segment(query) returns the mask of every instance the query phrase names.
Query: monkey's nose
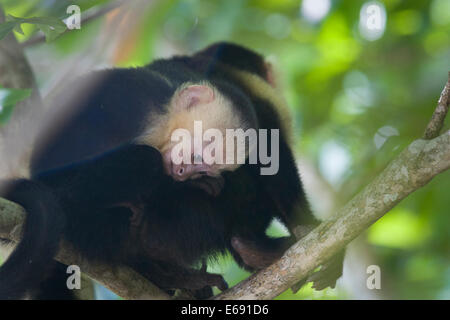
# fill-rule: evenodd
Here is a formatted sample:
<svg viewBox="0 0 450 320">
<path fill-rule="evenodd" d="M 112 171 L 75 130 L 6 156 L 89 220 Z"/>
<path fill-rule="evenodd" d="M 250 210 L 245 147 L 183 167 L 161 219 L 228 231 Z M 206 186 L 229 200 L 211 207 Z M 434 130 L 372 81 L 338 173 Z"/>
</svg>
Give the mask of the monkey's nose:
<svg viewBox="0 0 450 320">
<path fill-rule="evenodd" d="M 178 165 L 174 164 L 172 166 L 172 170 L 171 174 L 174 179 L 178 181 L 184 181 L 191 178 L 198 178 L 198 177 L 206 175 L 211 171 L 211 167 L 208 165 L 203 163 L 201 164 L 183 164 L 183 163 Z"/>
<path fill-rule="evenodd" d="M 172 168 L 172 175 L 176 180 L 183 181 L 187 179 L 191 176 L 193 172 L 193 168 L 191 165 L 187 165 L 183 164 L 177 165 L 174 164 Z"/>
</svg>

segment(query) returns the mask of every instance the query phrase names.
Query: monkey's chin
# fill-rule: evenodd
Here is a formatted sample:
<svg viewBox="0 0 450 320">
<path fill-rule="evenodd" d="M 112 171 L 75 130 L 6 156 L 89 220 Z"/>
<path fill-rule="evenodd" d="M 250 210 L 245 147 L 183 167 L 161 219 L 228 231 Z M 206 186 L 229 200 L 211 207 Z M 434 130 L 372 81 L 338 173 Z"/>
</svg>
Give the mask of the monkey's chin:
<svg viewBox="0 0 450 320">
<path fill-rule="evenodd" d="M 197 179 L 190 180 L 189 183 L 192 187 L 198 188 L 204 191 L 210 195 L 214 197 L 218 196 L 222 190 L 225 182 L 223 177 L 221 176 L 217 176 L 213 177 L 209 176 L 204 176 Z"/>
</svg>

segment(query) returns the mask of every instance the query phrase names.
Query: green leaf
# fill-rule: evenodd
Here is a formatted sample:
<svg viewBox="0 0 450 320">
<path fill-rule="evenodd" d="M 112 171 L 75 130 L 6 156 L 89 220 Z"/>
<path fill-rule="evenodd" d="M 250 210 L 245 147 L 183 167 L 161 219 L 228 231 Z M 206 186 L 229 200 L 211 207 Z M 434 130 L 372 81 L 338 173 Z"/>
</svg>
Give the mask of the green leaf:
<svg viewBox="0 0 450 320">
<path fill-rule="evenodd" d="M 4 38 L 4 37 L 16 27 L 16 22 L 12 21 L 8 21 L 1 24 L 0 25 L 0 40 Z"/>
<path fill-rule="evenodd" d="M 47 42 L 54 40 L 56 38 L 61 34 L 66 31 L 67 27 L 65 23 L 60 20 L 60 19 L 52 17 L 34 17 L 26 19 L 25 23 L 30 23 L 35 25 L 45 34 Z"/>
<path fill-rule="evenodd" d="M 17 24 L 24 23 L 25 19 L 25 18 L 16 17 L 10 14 L 9 13 L 6 17 L 6 21 L 9 22 L 13 22 Z"/>
<path fill-rule="evenodd" d="M 53 40 L 61 34 L 66 31 L 67 27 L 65 23 L 59 19 L 54 17 L 40 17 L 22 18 L 8 15 L 6 19 L 8 21 L 0 25 L 0 39 L 13 30 L 23 35 L 23 31 L 21 27 L 21 23 L 27 23 L 35 25 L 39 29 L 45 34 L 46 40 L 48 42 Z"/>
</svg>

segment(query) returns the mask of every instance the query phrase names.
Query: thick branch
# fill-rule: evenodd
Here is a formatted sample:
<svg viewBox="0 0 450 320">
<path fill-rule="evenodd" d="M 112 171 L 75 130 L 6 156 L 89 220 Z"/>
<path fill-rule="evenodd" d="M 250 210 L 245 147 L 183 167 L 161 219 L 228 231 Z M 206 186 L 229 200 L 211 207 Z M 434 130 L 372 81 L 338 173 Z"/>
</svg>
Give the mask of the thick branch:
<svg viewBox="0 0 450 320">
<path fill-rule="evenodd" d="M 408 195 L 426 184 L 436 175 L 450 168 L 450 130 L 433 140 L 416 140 L 395 159 L 389 165 L 380 175 L 332 217 L 324 222 L 304 238 L 292 246 L 279 261 L 265 269 L 251 276 L 234 287 L 215 297 L 215 299 L 272 299 L 286 290 L 299 280 L 306 277 L 318 266 L 331 257 Z"/>
<path fill-rule="evenodd" d="M 90 277 L 125 299 L 169 299 L 169 296 L 132 269 L 123 266 L 113 269 L 111 266 L 84 260 L 68 243 L 62 243 L 59 252 L 56 257 L 57 260 L 67 265 L 76 265 L 80 267 L 81 271 Z M 25 212 L 23 208 L 14 203 L 4 199 L 0 198 L 0 238 L 10 239 L 16 242 L 20 241 L 21 226 L 25 216 Z"/>
</svg>

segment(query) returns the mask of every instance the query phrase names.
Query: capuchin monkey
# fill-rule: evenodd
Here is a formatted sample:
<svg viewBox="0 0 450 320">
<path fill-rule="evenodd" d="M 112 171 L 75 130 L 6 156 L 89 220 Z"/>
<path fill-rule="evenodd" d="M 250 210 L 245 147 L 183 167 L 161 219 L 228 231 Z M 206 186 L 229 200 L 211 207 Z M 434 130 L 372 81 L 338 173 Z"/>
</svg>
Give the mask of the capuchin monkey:
<svg viewBox="0 0 450 320">
<path fill-rule="evenodd" d="M 292 152 L 289 114 L 270 65 L 262 56 L 246 48 L 231 43 L 217 43 L 190 56 L 179 56 L 155 61 L 145 67 L 97 71 L 74 81 L 54 100 L 42 132 L 37 137 L 30 166 L 31 178 L 4 181 L 1 196 L 22 205 L 27 213 L 21 241 L 0 269 L 0 299 L 70 299 L 74 296 L 67 288 L 65 266 L 53 260 L 61 240 L 65 240 L 86 259 L 134 269 L 171 294 L 175 289 L 187 289 L 195 298 L 206 298 L 212 296 L 212 286 L 224 290 L 228 287 L 221 275 L 206 273 L 206 265 L 195 268 L 212 257 L 230 252 L 240 266 L 250 271 L 262 269 L 280 258 L 284 251 L 296 241 L 294 231 L 297 225 L 309 231 L 318 224 L 310 210 Z M 203 131 L 214 129 L 225 137 L 228 129 L 278 130 L 277 140 L 268 133 L 267 150 L 278 147 L 278 166 L 275 174 L 260 174 L 268 163 L 259 160 L 255 163 L 209 163 L 201 157 L 213 141 L 221 148 L 213 153 L 230 152 L 216 138 L 191 148 L 182 149 L 183 162 L 175 161 L 174 156 L 180 155 L 172 135 L 178 128 L 195 136 L 195 121 L 201 121 Z M 342 273 L 343 251 L 323 266 L 314 276 L 316 289 L 333 286 Z M 291 236 L 274 238 L 265 234 L 274 217 L 285 223 Z M 249 159 L 253 147 L 249 143 L 235 156 Z"/>
</svg>

